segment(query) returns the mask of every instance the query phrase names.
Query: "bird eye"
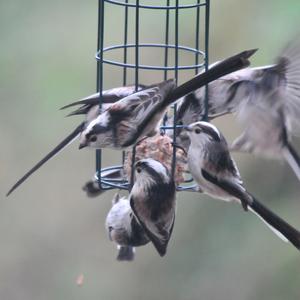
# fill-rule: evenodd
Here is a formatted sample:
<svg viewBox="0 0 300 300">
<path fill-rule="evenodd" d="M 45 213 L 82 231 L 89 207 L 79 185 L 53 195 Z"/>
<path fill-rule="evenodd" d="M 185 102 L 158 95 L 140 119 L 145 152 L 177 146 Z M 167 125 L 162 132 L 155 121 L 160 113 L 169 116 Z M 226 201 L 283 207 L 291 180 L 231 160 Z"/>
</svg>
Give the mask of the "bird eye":
<svg viewBox="0 0 300 300">
<path fill-rule="evenodd" d="M 137 167 L 136 169 L 137 173 L 141 173 L 142 170 L 141 167 Z"/>
<path fill-rule="evenodd" d="M 195 131 L 196 134 L 200 134 L 201 132 L 202 131 L 198 128 L 196 128 Z"/>
<path fill-rule="evenodd" d="M 92 142 L 96 142 L 97 141 L 97 137 L 98 136 L 95 135 L 91 136 L 90 141 Z"/>
</svg>

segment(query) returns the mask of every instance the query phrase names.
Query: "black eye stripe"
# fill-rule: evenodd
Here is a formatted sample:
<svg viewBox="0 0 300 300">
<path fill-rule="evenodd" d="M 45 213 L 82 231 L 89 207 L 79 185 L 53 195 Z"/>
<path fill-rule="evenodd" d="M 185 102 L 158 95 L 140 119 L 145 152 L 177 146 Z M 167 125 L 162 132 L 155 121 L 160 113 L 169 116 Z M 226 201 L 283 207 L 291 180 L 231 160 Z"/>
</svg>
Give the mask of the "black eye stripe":
<svg viewBox="0 0 300 300">
<path fill-rule="evenodd" d="M 135 168 L 141 168 L 145 170 L 149 175 L 155 179 L 155 181 L 156 181 L 160 182 L 162 179 L 162 175 L 161 175 L 154 170 L 147 162 L 142 162 L 140 161 L 136 163 Z M 166 172 L 168 175 L 168 171 L 166 168 Z"/>
</svg>

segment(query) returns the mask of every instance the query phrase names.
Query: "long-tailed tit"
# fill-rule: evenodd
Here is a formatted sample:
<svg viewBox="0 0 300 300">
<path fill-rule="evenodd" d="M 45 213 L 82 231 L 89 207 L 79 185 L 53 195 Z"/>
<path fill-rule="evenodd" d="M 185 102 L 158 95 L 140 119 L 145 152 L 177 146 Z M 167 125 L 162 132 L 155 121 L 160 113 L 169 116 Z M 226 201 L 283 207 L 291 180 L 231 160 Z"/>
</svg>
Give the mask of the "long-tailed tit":
<svg viewBox="0 0 300 300">
<path fill-rule="evenodd" d="M 142 137 L 154 134 L 163 115 L 169 105 L 190 92 L 220 77 L 237 70 L 246 67 L 250 64 L 248 58 L 256 52 L 256 50 L 248 50 L 233 56 L 217 64 L 206 72 L 198 75 L 192 79 L 176 88 L 175 83 L 171 80 L 162 83 L 128 96 L 114 103 L 106 111 L 100 111 L 100 116 L 97 116 L 97 108 L 93 105 L 89 106 L 90 101 L 95 104 L 95 98 L 82 100 L 79 104 L 86 105 L 90 108 L 86 112 L 83 105 L 82 112 L 87 113 L 88 121 L 82 123 L 58 145 L 30 170 L 8 191 L 7 196 L 29 177 L 33 173 L 56 154 L 80 136 L 80 148 L 87 146 L 119 149 L 131 146 L 138 142 Z M 90 115 L 98 117 L 89 121 Z"/>
<path fill-rule="evenodd" d="M 100 112 L 109 107 L 113 103 L 135 92 L 135 86 L 127 86 L 125 87 L 115 88 L 104 91 L 102 96 L 103 106 L 100 111 L 99 104 L 99 93 L 97 93 L 65 106 L 60 109 L 63 109 L 79 105 L 80 107 L 74 111 L 69 114 L 69 116 L 76 115 L 85 114 L 85 120 L 80 124 L 66 137 L 50 152 L 43 158 L 14 184 L 8 192 L 7 196 L 15 190 L 19 186 L 30 176 L 36 171 L 43 165 L 53 157 L 78 138 L 87 125 L 100 114 Z M 141 84 L 138 88 L 139 90 L 145 87 Z"/>
<path fill-rule="evenodd" d="M 165 255 L 167 250 L 167 246 L 171 236 L 175 219 L 175 196 L 176 191 L 175 184 L 170 175 L 168 170 L 164 165 L 157 161 L 152 159 L 144 159 L 137 162 L 135 166 L 135 182 L 129 196 L 132 210 L 156 249 L 161 256 Z"/>
<path fill-rule="evenodd" d="M 157 131 L 163 116 L 170 105 L 185 95 L 195 90 L 224 75 L 250 65 L 248 59 L 256 50 L 249 50 L 236 55 L 218 63 L 207 71 L 198 75 L 192 79 L 177 87 L 174 80 L 169 80 L 128 96 L 115 103 L 102 113 L 95 119 L 89 123 L 80 136 L 80 149 L 87 146 L 97 148 L 104 148 L 123 149 L 134 145 L 146 136 L 153 136 Z"/>
<path fill-rule="evenodd" d="M 189 125 L 186 129 L 190 137 L 191 143 L 188 152 L 188 166 L 193 177 L 198 184 L 201 191 L 215 198 L 227 201 L 237 201 L 242 203 L 243 207 L 252 211 L 265 221 L 271 229 L 285 241 L 290 241 L 296 248 L 300 249 L 300 232 L 294 228 L 264 206 L 247 191 L 244 186 L 238 170 L 235 163 L 230 155 L 226 141 L 220 131 L 213 125 L 209 123 L 200 121 Z"/>
<path fill-rule="evenodd" d="M 172 165 L 172 158 L 173 150 L 172 139 L 166 135 L 157 134 L 153 137 L 146 138 L 138 144 L 135 150 L 135 161 L 147 158 L 151 158 L 162 163 L 170 169 Z M 111 169 L 101 171 L 101 176 L 102 182 L 113 180 L 114 182 L 123 183 L 129 182 L 131 178 L 132 158 L 132 149 L 125 150 L 125 158 L 123 168 Z M 174 180 L 177 185 L 185 181 L 184 175 L 187 171 L 187 162 L 186 153 L 179 149 L 176 150 L 176 162 Z M 88 197 L 97 197 L 107 190 L 99 187 L 98 179 L 95 175 L 92 179 L 85 183 L 82 189 L 85 191 Z"/>
<path fill-rule="evenodd" d="M 226 75 L 208 84 L 207 87 L 202 87 L 179 99 L 177 103 L 177 108 L 176 121 L 177 125 L 188 125 L 195 122 L 203 120 L 205 116 L 206 100 L 206 90 L 208 99 L 207 114 L 208 119 L 210 120 L 236 111 L 238 107 L 240 99 L 238 99 L 230 88 L 238 81 L 244 79 L 250 80 L 254 76 L 259 74 L 253 69 L 247 68 Z M 176 128 L 176 143 L 182 147 L 187 151 L 190 143 L 188 136 L 185 130 L 179 127 L 180 128 Z M 173 116 L 168 116 L 167 125 L 172 125 L 173 121 Z M 172 136 L 172 132 L 168 131 L 167 133 Z M 215 63 L 209 66 L 210 69 Z"/>
<path fill-rule="evenodd" d="M 241 80 L 232 86 L 235 96 L 243 100 L 238 105 L 237 113 L 238 119 L 244 127 L 242 135 L 235 140 L 231 146 L 231 150 L 265 154 L 273 157 L 284 158 L 288 163 L 300 181 L 300 159 L 299 155 L 291 143 L 291 136 L 299 130 L 300 118 L 300 40 L 298 39 L 289 45 L 281 54 L 278 58 L 276 64 L 263 70 L 260 75 L 251 80 Z"/>
<path fill-rule="evenodd" d="M 300 115 L 300 41 L 299 37 L 288 44 L 275 61 L 274 65 L 243 69 L 232 73 L 218 79 L 208 85 L 208 118 L 211 119 L 227 113 L 237 112 L 238 119 L 244 128 L 242 135 L 235 140 L 230 148 L 230 150 L 264 154 L 271 157 L 284 158 L 300 180 L 300 156 L 291 144 L 291 134 L 299 135 Z M 179 100 L 178 106 L 177 123 L 185 125 L 202 120 L 205 110 L 205 88 L 201 88 Z M 189 140 L 180 127 L 177 131 L 179 145 L 187 149 L 189 145 Z"/>
<path fill-rule="evenodd" d="M 134 247 L 142 246 L 148 243 L 149 239 L 146 234 L 144 230 L 137 220 L 130 206 L 129 200 L 125 197 L 120 198 L 118 193 L 113 198 L 112 206 L 106 218 L 105 226 L 109 236 L 110 240 L 114 242 L 118 245 L 118 253 L 117 260 L 122 261 L 131 261 L 134 259 L 134 255 L 135 251 Z"/>
</svg>

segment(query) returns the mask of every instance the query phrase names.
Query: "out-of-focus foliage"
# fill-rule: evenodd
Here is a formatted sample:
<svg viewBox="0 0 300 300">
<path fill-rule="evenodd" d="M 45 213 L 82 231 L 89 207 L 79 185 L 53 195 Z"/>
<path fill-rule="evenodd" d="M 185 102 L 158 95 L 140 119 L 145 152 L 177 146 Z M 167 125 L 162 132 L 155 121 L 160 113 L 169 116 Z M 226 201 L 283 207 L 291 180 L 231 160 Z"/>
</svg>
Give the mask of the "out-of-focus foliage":
<svg viewBox="0 0 300 300">
<path fill-rule="evenodd" d="M 119 263 L 115 261 L 116 251 L 104 232 L 104 221 L 113 193 L 109 192 L 96 199 L 87 199 L 81 190 L 81 186 L 94 172 L 94 151 L 77 151 L 77 145 L 71 146 L 45 166 L 9 198 L 3 196 L 11 184 L 77 124 L 78 119 L 64 119 L 64 113 L 56 109 L 72 100 L 94 92 L 96 65 L 93 58 L 96 47 L 97 1 L 59 0 L 48 1 L 26 0 L 0 1 L 0 83 L 1 105 L 0 131 L 1 141 L 0 172 L 1 197 L 0 206 L 0 299 L 124 299 L 187 299 L 244 299 L 269 299 L 276 300 L 300 298 L 300 255 L 292 246 L 286 245 L 278 239 L 255 217 L 242 211 L 239 206 L 213 201 L 205 196 L 183 193 L 179 194 L 176 224 L 167 256 L 161 259 L 151 245 L 138 249 L 135 263 Z M 269 64 L 283 46 L 299 29 L 300 5 L 298 0 L 268 0 L 262 1 L 212 0 L 211 14 L 210 57 L 212 61 L 247 48 L 260 48 L 254 59 L 254 65 Z M 246 155 L 235 155 L 246 185 L 256 196 L 300 229 L 300 186 L 292 172 L 285 164 Z M 216 122 L 230 140 L 239 132 L 231 116 Z M 118 13 L 108 9 L 113 25 L 107 32 L 107 40 L 116 41 L 115 26 L 120 26 Z M 109 87 L 115 85 L 116 70 L 112 70 L 106 83 Z M 159 34 L 159 24 L 153 24 L 153 17 L 145 16 L 153 26 L 152 35 Z M 83 272 L 85 277 L 82 288 L 76 287 L 76 277 Z M 105 157 L 105 164 L 109 164 L 118 153 Z M 184 39 L 188 41 L 194 39 L 188 32 L 184 32 Z M 182 23 L 182 30 L 186 29 L 189 21 L 187 16 Z"/>
</svg>

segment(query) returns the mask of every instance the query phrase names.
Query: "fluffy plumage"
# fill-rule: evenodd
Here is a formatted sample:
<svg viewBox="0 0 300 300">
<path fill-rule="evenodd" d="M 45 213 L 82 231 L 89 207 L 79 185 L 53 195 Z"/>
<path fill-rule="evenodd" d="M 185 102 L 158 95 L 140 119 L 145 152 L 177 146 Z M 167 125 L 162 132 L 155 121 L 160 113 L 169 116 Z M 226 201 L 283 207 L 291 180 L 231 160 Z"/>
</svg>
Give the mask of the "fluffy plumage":
<svg viewBox="0 0 300 300">
<path fill-rule="evenodd" d="M 236 97 L 243 99 L 237 107 L 238 119 L 244 128 L 243 134 L 233 142 L 231 149 L 235 151 L 242 151 L 254 153 L 258 153 L 273 157 L 282 158 L 286 160 L 300 181 L 300 159 L 298 154 L 291 143 L 291 136 L 299 130 L 300 116 L 300 40 L 298 39 L 291 43 L 281 54 L 277 59 L 276 64 L 262 70 L 260 75 L 251 80 L 241 80 L 232 86 L 235 91 Z"/>
<path fill-rule="evenodd" d="M 164 256 L 167 250 L 167 246 L 172 233 L 175 220 L 175 193 L 176 191 L 175 184 L 171 177 L 167 168 L 159 162 L 152 159 L 144 159 L 137 162 L 135 168 L 135 182 L 130 194 L 130 204 L 133 211 L 139 222 L 144 229 L 147 235 L 160 255 Z"/>
<path fill-rule="evenodd" d="M 82 133 L 80 139 L 80 149 L 87 146 L 98 148 L 106 148 L 121 149 L 133 146 L 145 136 L 153 136 L 156 132 L 164 114 L 167 110 L 168 106 L 187 94 L 226 74 L 245 67 L 249 65 L 249 57 L 257 50 L 249 50 L 236 55 L 222 61 L 211 68 L 206 72 L 200 74 L 176 88 L 174 80 L 168 80 L 156 85 L 126 97 L 115 103 L 108 109 L 102 113 L 94 120 L 90 123 Z"/>
<path fill-rule="evenodd" d="M 109 108 L 99 111 L 95 104 L 97 96 L 93 95 L 68 106 L 71 106 L 79 104 L 83 106 L 72 114 L 82 113 L 86 114 L 87 120 L 81 124 L 66 138 L 29 171 L 8 191 L 7 196 L 29 177 L 34 172 L 61 150 L 80 135 L 80 148 L 90 146 L 120 149 L 132 146 L 145 136 L 150 136 L 154 134 L 164 113 L 169 105 L 180 98 L 194 90 L 224 75 L 242 68 L 247 67 L 250 63 L 248 59 L 256 50 L 248 50 L 233 56 L 217 64 L 207 72 L 198 75 L 177 88 L 172 80 L 160 83 L 149 88 L 128 96 L 132 91 L 132 87 L 124 90 L 116 89 L 118 93 L 112 92 L 113 96 L 111 100 L 108 92 L 106 96 L 113 102 L 127 93 L 126 97 L 113 103 Z"/>
<path fill-rule="evenodd" d="M 241 179 L 239 172 L 233 159 L 231 158 L 225 138 L 216 127 L 206 122 L 197 122 L 190 125 L 187 129 L 191 142 L 188 152 L 188 163 L 190 171 L 194 179 L 199 185 L 201 191 L 215 198 L 227 201 L 236 201 L 242 204 L 245 210 L 249 209 L 257 214 L 280 237 L 291 242 L 294 246 L 300 250 L 300 232 L 279 217 L 263 205 L 246 190 Z"/>
<path fill-rule="evenodd" d="M 115 242 L 118 246 L 118 254 L 117 259 L 123 261 L 125 260 L 130 261 L 134 259 L 134 247 L 142 246 L 148 243 L 149 239 L 146 234 L 144 230 L 137 220 L 131 209 L 130 205 L 129 200 L 125 197 L 120 198 L 118 194 L 116 194 L 113 200 L 112 207 L 109 212 L 106 218 L 105 226 L 109 237 L 111 241 Z"/>
<path fill-rule="evenodd" d="M 80 105 L 80 108 L 73 111 L 69 115 L 85 114 L 85 121 L 81 123 L 51 151 L 44 157 L 17 181 L 10 189 L 7 194 L 7 196 L 10 194 L 19 186 L 30 176 L 48 161 L 56 155 L 79 137 L 81 133 L 91 121 L 97 117 L 100 113 L 102 111 L 106 109 L 113 103 L 125 97 L 134 92 L 133 86 L 127 86 L 129 87 L 116 88 L 105 91 L 103 91 L 103 96 L 102 100 L 104 104 L 100 111 L 99 104 L 99 93 L 97 93 L 63 107 L 62 109 Z M 138 87 L 142 89 L 142 86 Z"/>
<path fill-rule="evenodd" d="M 246 68 L 221 77 L 208 85 L 208 119 L 210 120 L 221 115 L 237 112 L 238 119 L 244 128 L 243 134 L 232 143 L 231 150 L 262 154 L 273 157 L 282 158 L 286 160 L 300 180 L 300 157 L 290 142 L 292 134 L 299 135 L 300 113 L 300 40 L 297 36 L 283 50 L 272 65 L 253 68 Z M 205 88 L 200 88 L 178 101 L 178 115 L 177 120 L 179 124 L 187 125 L 202 120 L 205 112 Z M 189 145 L 189 140 L 182 129 L 177 129 L 178 143 L 186 149 Z"/>
</svg>

